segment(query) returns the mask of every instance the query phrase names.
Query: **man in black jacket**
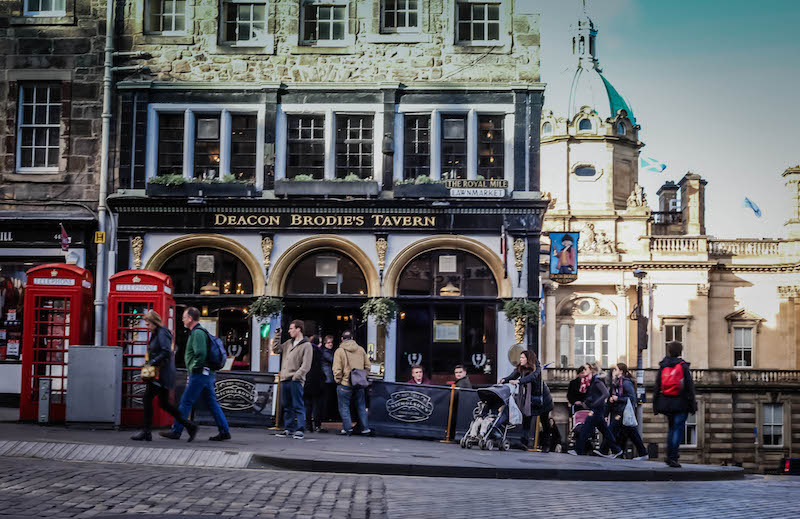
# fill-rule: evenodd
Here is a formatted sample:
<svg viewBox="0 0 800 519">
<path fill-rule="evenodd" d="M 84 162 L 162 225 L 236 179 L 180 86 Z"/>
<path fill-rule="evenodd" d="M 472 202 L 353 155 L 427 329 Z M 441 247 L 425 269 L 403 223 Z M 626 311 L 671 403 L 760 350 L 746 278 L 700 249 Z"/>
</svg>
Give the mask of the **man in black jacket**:
<svg viewBox="0 0 800 519">
<path fill-rule="evenodd" d="M 666 463 L 669 467 L 680 468 L 679 457 L 679 446 L 684 433 L 686 421 L 689 413 L 695 413 L 697 409 L 695 386 L 691 375 L 689 363 L 680 358 L 682 354 L 682 344 L 674 340 L 666 345 L 667 355 L 659 364 L 660 368 L 656 378 L 653 406 L 654 414 L 664 414 L 668 420 L 667 450 Z M 675 371 L 676 367 L 680 367 L 680 371 Z"/>
</svg>

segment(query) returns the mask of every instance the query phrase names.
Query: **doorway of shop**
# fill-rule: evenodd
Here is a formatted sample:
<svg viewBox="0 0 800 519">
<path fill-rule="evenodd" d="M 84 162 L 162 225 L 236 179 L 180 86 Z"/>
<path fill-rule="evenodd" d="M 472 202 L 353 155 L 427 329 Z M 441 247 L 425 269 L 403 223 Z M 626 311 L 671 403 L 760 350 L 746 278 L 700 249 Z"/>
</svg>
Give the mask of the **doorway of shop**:
<svg viewBox="0 0 800 519">
<path fill-rule="evenodd" d="M 185 309 L 194 306 L 201 312 L 200 323 L 208 332 L 221 338 L 229 355 L 235 357 L 232 369 L 248 371 L 251 369 L 251 319 L 247 312 L 248 302 L 227 303 L 219 301 L 195 300 L 183 299 L 176 303 L 177 316 L 175 342 L 177 367 L 185 368 L 184 353 L 190 331 L 183 326 L 181 318 Z"/>
<path fill-rule="evenodd" d="M 345 301 L 339 301 L 329 298 L 314 300 L 287 297 L 282 315 L 282 341 L 288 340 L 288 326 L 293 320 L 298 319 L 304 321 L 304 334 L 310 338 L 315 335 L 319 337 L 320 345 L 326 335 L 332 335 L 334 339 L 334 346 L 338 347 L 341 335 L 345 330 L 351 330 L 357 343 L 366 348 L 367 332 L 367 322 L 362 320 L 360 306 L 367 300 L 354 301 L 349 298 Z"/>
</svg>

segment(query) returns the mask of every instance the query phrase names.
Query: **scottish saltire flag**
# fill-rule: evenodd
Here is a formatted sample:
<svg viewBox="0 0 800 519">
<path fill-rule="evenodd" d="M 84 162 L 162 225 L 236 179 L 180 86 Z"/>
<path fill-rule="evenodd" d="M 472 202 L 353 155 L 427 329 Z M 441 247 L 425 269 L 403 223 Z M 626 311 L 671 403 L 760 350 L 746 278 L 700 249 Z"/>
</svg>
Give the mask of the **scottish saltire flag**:
<svg viewBox="0 0 800 519">
<path fill-rule="evenodd" d="M 651 157 L 645 158 L 640 157 L 640 168 L 650 172 L 659 173 L 663 172 L 667 167 L 667 165 Z"/>
<path fill-rule="evenodd" d="M 745 197 L 743 203 L 743 207 L 751 209 L 754 213 L 756 217 L 760 218 L 762 215 L 762 213 L 760 209 L 757 204 L 756 204 L 751 200 L 747 197 Z"/>
</svg>

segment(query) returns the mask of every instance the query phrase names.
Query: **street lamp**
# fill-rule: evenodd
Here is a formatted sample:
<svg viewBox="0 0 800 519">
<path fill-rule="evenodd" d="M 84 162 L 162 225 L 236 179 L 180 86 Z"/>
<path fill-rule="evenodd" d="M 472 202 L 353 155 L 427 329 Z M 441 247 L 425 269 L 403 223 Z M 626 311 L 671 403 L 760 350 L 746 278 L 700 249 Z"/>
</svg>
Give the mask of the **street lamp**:
<svg viewBox="0 0 800 519">
<path fill-rule="evenodd" d="M 644 316 L 642 312 L 642 297 L 643 287 L 642 280 L 646 277 L 647 273 L 637 268 L 632 274 L 637 278 L 637 302 L 636 307 L 631 318 L 637 322 L 637 399 L 640 404 L 644 404 L 644 379 L 643 360 L 642 351 L 648 347 L 648 317 Z M 642 405 L 637 406 L 637 418 L 639 431 L 641 436 L 643 428 L 642 420 L 643 414 Z"/>
</svg>

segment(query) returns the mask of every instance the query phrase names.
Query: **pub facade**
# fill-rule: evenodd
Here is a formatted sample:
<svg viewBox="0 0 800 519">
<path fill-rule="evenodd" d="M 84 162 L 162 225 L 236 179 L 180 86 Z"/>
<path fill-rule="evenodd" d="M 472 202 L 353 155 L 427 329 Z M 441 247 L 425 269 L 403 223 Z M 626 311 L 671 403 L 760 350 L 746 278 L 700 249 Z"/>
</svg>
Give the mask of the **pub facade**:
<svg viewBox="0 0 800 519">
<path fill-rule="evenodd" d="M 261 323 L 247 314 L 250 303 L 262 294 L 283 299 L 283 314 L 271 324 L 270 333 L 298 318 L 306 322 L 306 335 L 335 335 L 351 328 L 374 362 L 374 372 L 391 381 L 409 379 L 411 364 L 420 364 L 435 383 L 448 381 L 456 364 L 465 364 L 474 383 L 493 383 L 513 368 L 508 358 L 515 341 L 514 326 L 502 315 L 503 301 L 513 297 L 538 298 L 539 237 L 546 204 L 539 192 L 539 126 L 544 87 L 538 81 L 538 17 L 525 2 L 421 1 L 271 2 L 235 3 L 200 0 L 186 3 L 180 15 L 168 16 L 144 0 L 132 0 L 122 39 L 126 51 L 148 53 L 139 60 L 148 69 L 117 83 L 119 105 L 116 188 L 108 203 L 116 218 L 117 271 L 146 268 L 172 276 L 176 308 L 199 307 L 205 326 L 223 338 L 239 370 L 277 371 L 279 358 L 269 354 Z M 369 298 L 390 297 L 400 307 L 396 319 L 385 327 L 362 317 L 360 308 Z M 538 333 L 534 323 L 524 337 L 535 348 Z M 178 347 L 185 342 L 184 332 L 178 329 Z"/>
</svg>

